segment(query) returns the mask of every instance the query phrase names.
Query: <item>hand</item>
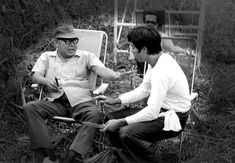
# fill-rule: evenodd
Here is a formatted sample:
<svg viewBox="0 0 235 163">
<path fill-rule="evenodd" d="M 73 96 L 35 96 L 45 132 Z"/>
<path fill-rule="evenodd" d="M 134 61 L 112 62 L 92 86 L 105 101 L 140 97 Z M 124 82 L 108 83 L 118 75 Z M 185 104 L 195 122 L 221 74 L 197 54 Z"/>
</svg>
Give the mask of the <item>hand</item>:
<svg viewBox="0 0 235 163">
<path fill-rule="evenodd" d="M 138 72 L 136 70 L 132 70 L 132 71 L 123 72 L 119 73 L 119 78 L 117 79 L 121 80 L 125 80 L 132 76 L 133 76 Z"/>
<path fill-rule="evenodd" d="M 127 123 L 125 119 L 111 119 L 113 120 L 109 120 L 105 125 L 104 129 L 101 131 L 112 131 L 112 132 L 117 130 L 121 127 L 127 125 Z"/>
<path fill-rule="evenodd" d="M 186 48 L 184 52 L 187 56 L 189 56 L 192 50 L 190 48 Z"/>
<path fill-rule="evenodd" d="M 121 103 L 121 100 L 118 98 L 114 98 L 116 99 L 105 96 L 101 95 L 99 96 L 94 97 L 95 100 L 99 100 L 100 103 L 104 103 L 112 105 L 114 104 Z"/>
<path fill-rule="evenodd" d="M 61 90 L 62 89 L 59 85 L 58 87 L 56 81 L 52 80 L 47 80 L 46 83 L 46 85 L 49 91 L 53 92 L 57 92 Z"/>
</svg>

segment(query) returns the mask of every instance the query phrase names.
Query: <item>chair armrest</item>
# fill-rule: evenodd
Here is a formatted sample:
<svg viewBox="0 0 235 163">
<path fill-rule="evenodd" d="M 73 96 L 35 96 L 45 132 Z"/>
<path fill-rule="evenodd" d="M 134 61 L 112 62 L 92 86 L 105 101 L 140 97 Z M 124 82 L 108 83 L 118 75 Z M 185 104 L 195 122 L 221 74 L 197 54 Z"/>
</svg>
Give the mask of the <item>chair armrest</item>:
<svg viewBox="0 0 235 163">
<path fill-rule="evenodd" d="M 94 90 L 93 93 L 95 95 L 103 94 L 105 92 L 109 85 L 109 83 L 102 83 L 99 87 Z"/>
<path fill-rule="evenodd" d="M 51 119 L 59 121 L 65 122 L 69 123 L 67 122 L 72 123 L 80 123 L 74 120 L 76 119 L 72 118 L 64 117 L 59 116 L 55 116 L 51 118 Z"/>
<path fill-rule="evenodd" d="M 33 88 L 35 89 L 39 87 L 39 84 L 33 84 L 32 83 L 31 88 Z"/>
</svg>

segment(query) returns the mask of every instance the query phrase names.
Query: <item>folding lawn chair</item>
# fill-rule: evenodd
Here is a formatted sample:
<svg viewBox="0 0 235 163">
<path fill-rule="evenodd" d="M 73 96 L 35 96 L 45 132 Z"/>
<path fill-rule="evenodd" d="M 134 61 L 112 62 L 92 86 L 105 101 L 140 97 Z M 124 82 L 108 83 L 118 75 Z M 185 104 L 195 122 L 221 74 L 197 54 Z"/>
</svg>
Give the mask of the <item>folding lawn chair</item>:
<svg viewBox="0 0 235 163">
<path fill-rule="evenodd" d="M 101 57 L 102 47 L 104 47 L 103 52 L 103 61 L 102 61 L 105 65 L 106 58 L 108 41 L 108 37 L 106 33 L 104 31 L 96 30 L 76 29 L 75 28 L 75 32 L 79 37 L 79 41 L 77 46 L 78 48 L 78 50 L 83 50 L 88 51 L 94 54 L 99 58 Z M 93 91 L 93 94 L 101 94 L 104 92 L 108 85 L 107 83 L 103 83 L 103 79 L 100 86 L 96 90 L 96 87 L 97 75 L 93 73 L 92 72 L 89 78 L 89 83 L 91 87 L 91 91 Z M 54 116 L 52 119 L 66 122 L 70 122 L 76 123 L 76 121 L 72 118 L 58 116 Z M 102 112 L 103 114 L 103 109 Z M 101 89 L 101 93 L 100 91 Z"/>
<path fill-rule="evenodd" d="M 96 30 L 76 29 L 74 29 L 75 33 L 79 36 L 79 41 L 77 46 L 79 50 L 83 50 L 88 51 L 94 54 L 100 59 L 102 55 L 102 61 L 105 65 L 106 58 L 108 41 L 108 37 L 106 33 L 104 31 Z M 94 95 L 103 94 L 107 87 L 108 87 L 108 83 L 103 83 L 103 80 L 101 80 L 101 84 L 97 89 L 96 86 L 97 76 L 95 73 L 91 73 L 89 79 L 90 89 L 93 93 Z M 67 126 L 71 126 L 69 134 L 73 133 L 82 125 L 81 122 L 78 122 L 74 120 L 76 119 L 69 117 L 55 116 L 50 119 L 51 120 L 61 122 L 65 122 Z M 39 100 L 43 100 L 43 88 L 41 88 L 40 91 Z M 54 146 L 60 142 L 62 138 L 67 136 L 62 136 L 54 142 Z M 98 108 L 100 108 L 102 113 L 103 113 L 103 109 L 101 105 L 97 102 Z M 32 87 L 38 87 L 38 85 L 34 83 Z"/>
<path fill-rule="evenodd" d="M 173 57 L 178 63 L 181 67 L 185 74 L 189 84 L 190 92 L 190 97 L 192 104 L 192 105 L 189 111 L 191 112 L 193 108 L 193 103 L 197 97 L 198 95 L 198 93 L 194 92 L 194 86 L 195 76 L 197 65 L 197 52 L 196 50 L 197 44 L 195 39 L 188 37 L 162 37 L 162 40 L 172 39 L 170 40 L 173 41 L 174 45 L 178 46 L 185 49 L 189 49 L 188 52 L 189 53 L 182 53 L 168 52 L 166 53 L 170 53 Z M 181 156 L 182 145 L 185 132 L 183 130 L 180 136 L 180 149 L 179 153 Z M 191 123 L 191 122 L 190 113 L 188 119 L 187 124 Z"/>
</svg>

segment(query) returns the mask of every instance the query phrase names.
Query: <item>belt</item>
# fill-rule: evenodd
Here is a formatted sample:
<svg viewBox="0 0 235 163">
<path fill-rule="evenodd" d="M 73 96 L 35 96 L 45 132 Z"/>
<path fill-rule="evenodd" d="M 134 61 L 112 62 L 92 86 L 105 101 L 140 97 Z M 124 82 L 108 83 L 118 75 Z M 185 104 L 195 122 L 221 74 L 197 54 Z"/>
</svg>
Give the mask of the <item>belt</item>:
<svg viewBox="0 0 235 163">
<path fill-rule="evenodd" d="M 189 111 L 185 111 L 187 112 L 177 112 L 175 113 L 179 116 L 187 116 L 189 113 Z M 162 112 L 166 112 L 170 110 L 163 108 L 161 108 L 160 113 Z"/>
</svg>

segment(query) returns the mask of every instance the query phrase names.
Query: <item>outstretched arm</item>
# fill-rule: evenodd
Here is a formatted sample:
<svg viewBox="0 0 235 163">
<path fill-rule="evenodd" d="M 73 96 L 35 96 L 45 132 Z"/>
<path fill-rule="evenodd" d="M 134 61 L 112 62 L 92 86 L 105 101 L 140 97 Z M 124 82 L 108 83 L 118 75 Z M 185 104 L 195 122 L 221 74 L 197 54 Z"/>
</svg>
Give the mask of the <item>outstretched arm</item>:
<svg viewBox="0 0 235 163">
<path fill-rule="evenodd" d="M 123 126 L 127 125 L 127 123 L 125 119 L 123 118 L 121 119 L 112 119 L 110 120 L 106 123 L 104 128 L 103 131 L 114 131 L 118 129 Z M 121 103 L 121 102 L 120 98 L 112 98 L 104 96 L 98 96 L 94 98 L 98 100 L 101 102 L 109 104 L 116 104 Z"/>
<path fill-rule="evenodd" d="M 163 39 L 162 42 L 162 46 L 165 51 L 175 52 L 180 53 L 185 53 L 185 49 L 182 48 L 178 46 L 175 46 L 172 40 L 170 39 Z"/>
<path fill-rule="evenodd" d="M 99 100 L 101 103 L 105 103 L 110 105 L 117 104 L 121 104 L 121 102 L 120 98 L 111 98 L 106 96 L 100 95 L 102 96 L 97 96 L 96 95 L 95 100 Z"/>
<path fill-rule="evenodd" d="M 131 77 L 129 76 L 133 74 L 137 71 L 131 71 L 119 73 L 120 72 L 116 72 L 109 68 L 102 66 L 93 66 L 92 69 L 93 73 L 94 72 L 103 78 L 109 80 L 123 80 L 129 77 Z"/>
</svg>

